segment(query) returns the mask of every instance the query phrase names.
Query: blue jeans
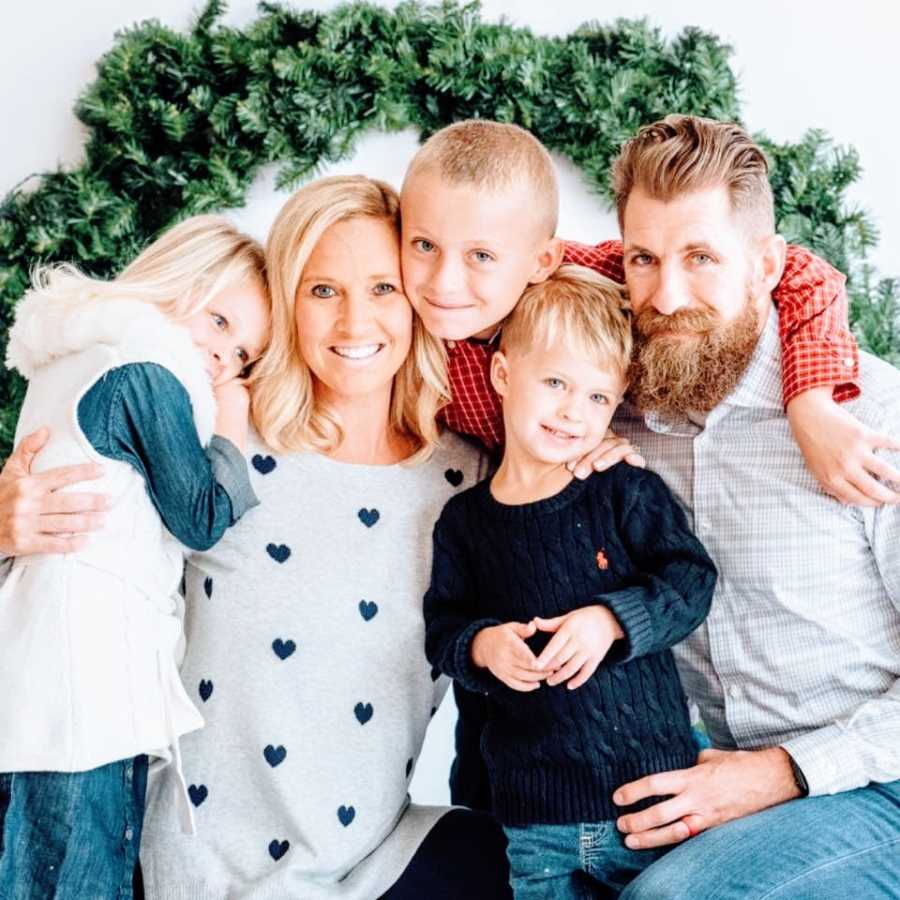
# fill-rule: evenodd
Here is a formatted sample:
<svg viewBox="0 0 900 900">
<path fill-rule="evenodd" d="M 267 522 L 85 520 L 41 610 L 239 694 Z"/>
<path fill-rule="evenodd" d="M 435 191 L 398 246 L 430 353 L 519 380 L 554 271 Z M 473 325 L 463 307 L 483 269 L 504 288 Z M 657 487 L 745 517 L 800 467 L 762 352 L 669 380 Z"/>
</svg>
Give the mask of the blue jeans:
<svg viewBox="0 0 900 900">
<path fill-rule="evenodd" d="M 800 799 L 709 830 L 676 847 L 634 881 L 622 895 L 621 900 L 853 900 L 896 900 L 900 895 L 900 780 L 834 795 Z"/>
<path fill-rule="evenodd" d="M 594 823 L 555 825 L 538 824 L 521 827 L 504 827 L 508 841 L 507 854 L 510 865 L 510 880 L 515 900 L 589 900 L 593 898 L 617 897 L 622 889 L 637 875 L 663 854 L 665 850 L 634 851 L 627 847 L 613 820 Z"/>
<path fill-rule="evenodd" d="M 131 900 L 134 871 L 138 856 L 144 809 L 148 760 L 146 754 L 79 773 L 33 772 L 0 774 L 0 898 L 8 900 Z"/>
</svg>

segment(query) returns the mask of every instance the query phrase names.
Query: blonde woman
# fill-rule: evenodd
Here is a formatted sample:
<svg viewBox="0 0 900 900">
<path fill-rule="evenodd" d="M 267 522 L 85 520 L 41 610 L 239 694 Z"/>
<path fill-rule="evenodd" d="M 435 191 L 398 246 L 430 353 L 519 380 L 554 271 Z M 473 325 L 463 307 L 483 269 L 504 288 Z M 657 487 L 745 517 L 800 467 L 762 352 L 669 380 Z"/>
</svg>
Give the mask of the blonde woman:
<svg viewBox="0 0 900 900">
<path fill-rule="evenodd" d="M 104 527 L 66 556 L 38 555 L 14 559 L 0 593 L 0 894 L 4 897 L 129 897 L 142 826 L 147 754 L 174 760 L 178 779 L 178 738 L 202 726 L 202 718 L 177 679 L 176 648 L 180 630 L 173 600 L 183 571 L 182 545 L 205 550 L 255 502 L 241 450 L 246 437 L 249 399 L 237 376 L 262 352 L 269 328 L 263 249 L 223 220 L 205 216 L 185 221 L 152 244 L 115 280 L 102 283 L 67 267 L 39 272 L 32 292 L 19 305 L 8 348 L 8 363 L 30 379 L 17 434 L 49 424 L 52 437 L 35 464 L 38 471 L 63 464 L 103 463 L 101 489 L 109 499 Z M 182 807 L 189 822 L 191 806 L 185 792 Z"/>
<path fill-rule="evenodd" d="M 452 434 L 439 435 L 434 416 L 446 396 L 442 349 L 425 332 L 403 293 L 399 266 L 397 197 L 389 186 L 360 176 L 322 179 L 300 190 L 281 211 L 268 238 L 267 260 L 274 307 L 272 343 L 254 376 L 251 484 L 261 502 L 211 551 L 193 557 L 186 569 L 186 655 L 181 673 L 188 690 L 200 701 L 207 727 L 183 741 L 185 773 L 197 820 L 197 836 L 186 836 L 179 826 L 175 775 L 168 769 L 151 778 L 142 862 L 148 898 L 407 898 L 502 898 L 507 890 L 502 834 L 491 818 L 465 810 L 411 805 L 407 790 L 428 724 L 447 687 L 424 659 L 422 601 L 429 573 L 432 526 L 446 500 L 479 478 L 480 454 Z"/>
</svg>

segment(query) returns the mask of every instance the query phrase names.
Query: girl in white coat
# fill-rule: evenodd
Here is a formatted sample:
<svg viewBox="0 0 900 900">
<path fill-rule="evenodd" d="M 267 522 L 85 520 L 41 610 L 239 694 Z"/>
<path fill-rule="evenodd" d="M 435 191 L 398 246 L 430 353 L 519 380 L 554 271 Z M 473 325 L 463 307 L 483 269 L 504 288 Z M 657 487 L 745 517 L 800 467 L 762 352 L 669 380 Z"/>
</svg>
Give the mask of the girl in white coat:
<svg viewBox="0 0 900 900">
<path fill-rule="evenodd" d="M 180 774 L 179 737 L 204 723 L 179 681 L 176 664 L 181 629 L 176 602 L 185 548 L 208 549 L 255 501 L 244 458 L 249 400 L 242 374 L 263 351 L 269 328 L 269 307 L 262 248 L 223 219 L 207 216 L 185 220 L 149 246 L 119 277 L 107 283 L 83 276 L 71 267 L 44 270 L 18 307 L 6 361 L 29 380 L 16 438 L 49 424 L 52 437 L 35 462 L 34 471 L 84 462 L 102 463 L 104 472 L 99 489 L 110 497 L 105 523 L 80 550 L 62 556 L 36 555 L 12 560 L 0 596 L 0 896 L 6 898 L 128 898 L 140 841 L 148 755 L 170 759 Z M 183 802 L 185 828 L 192 828 L 189 803 Z"/>
</svg>

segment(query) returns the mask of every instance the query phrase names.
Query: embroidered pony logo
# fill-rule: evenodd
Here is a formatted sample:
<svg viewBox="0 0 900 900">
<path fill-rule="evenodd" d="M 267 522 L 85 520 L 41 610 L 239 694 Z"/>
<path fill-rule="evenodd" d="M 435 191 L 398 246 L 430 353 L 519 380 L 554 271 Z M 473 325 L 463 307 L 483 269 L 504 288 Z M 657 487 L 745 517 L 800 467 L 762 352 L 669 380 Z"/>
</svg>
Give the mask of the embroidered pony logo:
<svg viewBox="0 0 900 900">
<path fill-rule="evenodd" d="M 597 551 L 596 558 L 598 569 L 603 570 L 607 570 L 609 566 L 608 560 L 603 550 L 601 549 Z"/>
</svg>

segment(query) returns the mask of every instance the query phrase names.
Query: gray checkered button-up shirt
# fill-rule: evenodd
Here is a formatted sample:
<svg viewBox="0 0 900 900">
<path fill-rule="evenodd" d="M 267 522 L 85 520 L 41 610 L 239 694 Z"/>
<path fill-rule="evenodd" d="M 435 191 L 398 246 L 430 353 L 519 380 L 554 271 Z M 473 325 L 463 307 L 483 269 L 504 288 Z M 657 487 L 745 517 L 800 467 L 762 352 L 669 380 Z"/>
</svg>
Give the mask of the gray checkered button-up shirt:
<svg viewBox="0 0 900 900">
<path fill-rule="evenodd" d="M 805 773 L 812 794 L 828 794 L 900 778 L 900 508 L 847 508 L 825 495 L 807 469 L 782 408 L 780 347 L 773 309 L 748 368 L 735 391 L 699 424 L 688 420 L 670 421 L 623 406 L 613 425 L 618 432 L 640 446 L 649 466 L 660 474 L 679 497 L 720 573 L 709 618 L 675 652 L 685 689 L 699 707 L 715 746 L 724 749 L 784 746 Z M 862 396 L 845 405 L 864 424 L 900 437 L 900 371 L 877 359 L 861 353 Z M 900 464 L 900 454 L 891 454 L 888 461 Z"/>
</svg>

